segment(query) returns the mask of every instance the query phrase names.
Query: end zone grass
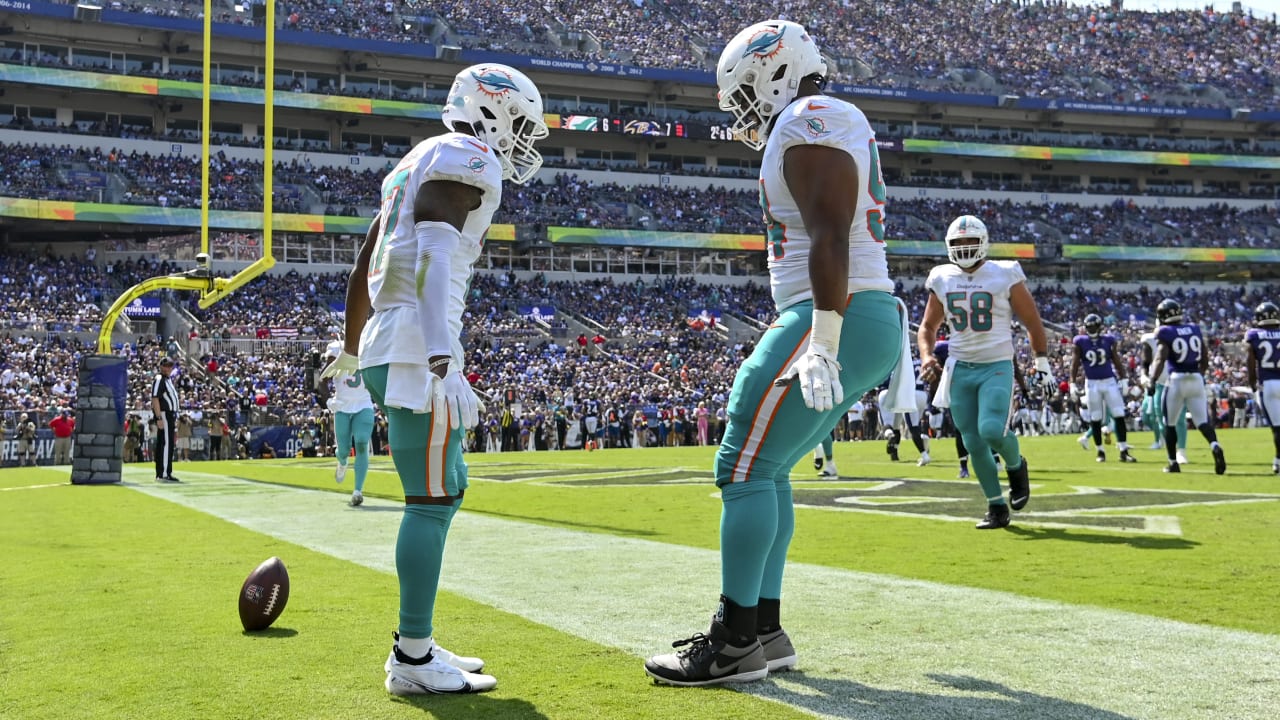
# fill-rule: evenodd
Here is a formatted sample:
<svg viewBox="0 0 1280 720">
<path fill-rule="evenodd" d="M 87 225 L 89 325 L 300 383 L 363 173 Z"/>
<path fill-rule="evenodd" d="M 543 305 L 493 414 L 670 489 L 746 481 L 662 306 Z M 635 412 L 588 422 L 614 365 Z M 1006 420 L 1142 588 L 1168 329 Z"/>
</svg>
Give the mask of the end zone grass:
<svg viewBox="0 0 1280 720">
<path fill-rule="evenodd" d="M 0 716 L 19 718 L 235 718 L 258 717 L 307 718 L 797 718 L 811 715 L 755 696 L 724 690 L 673 690 L 649 685 L 634 654 L 597 644 L 451 593 L 441 593 L 437 613 L 445 646 L 486 657 L 499 681 L 497 691 L 477 696 L 392 699 L 382 690 L 382 665 L 396 621 L 397 589 L 395 576 L 332 557 L 124 487 L 70 487 L 66 470 L 0 470 L 0 548 L 8 559 L 0 570 Z M 792 561 L 977 588 L 1274 635 L 1280 634 L 1280 614 L 1273 612 L 1280 580 L 1280 506 L 1276 501 L 1118 509 L 1108 513 L 1151 512 L 1178 518 L 1180 537 L 1083 529 L 1046 529 L 1027 523 L 1006 532 L 976 532 L 969 526 L 983 511 L 975 482 L 971 501 L 955 503 L 962 521 L 799 507 Z M 641 483 L 644 468 L 710 470 L 710 448 L 621 451 L 474 455 L 465 511 L 571 530 L 713 550 L 718 547 L 719 496 L 707 482 Z M 1067 437 L 1029 439 L 1022 443 L 1032 465 L 1033 501 L 1081 487 L 1140 488 L 1280 495 L 1280 480 L 1270 474 L 1270 436 L 1264 429 L 1222 433 L 1231 468 L 1225 477 L 1213 476 L 1207 450 L 1193 437 L 1189 472 L 1174 477 L 1160 473 L 1160 453 L 1139 450 L 1139 465 L 1098 464 Z M 935 443 L 932 466 L 886 462 L 882 443 L 836 444 L 842 480 L 818 483 L 806 458 L 792 475 L 795 487 L 864 487 L 885 477 L 949 479 L 955 472 L 946 441 Z M 241 632 L 235 610 L 235 595 L 247 572 L 271 554 L 286 558 L 293 583 L 289 606 L 275 628 L 255 636 Z M 333 484 L 330 460 L 288 460 L 183 464 L 178 469 L 330 490 L 339 506 L 351 488 Z M 396 499 L 399 486 L 388 460 L 378 461 L 365 494 Z M 710 595 L 702 607 L 671 607 L 673 626 L 701 629 L 716 600 Z M 870 705 L 845 708 L 836 717 L 882 717 L 871 684 L 860 691 Z M 932 719 L 973 706 L 949 705 L 943 697 L 911 717 Z M 556 484 L 583 471 L 612 474 L 619 482 Z M 381 526 L 399 523 L 396 512 L 367 512 L 361 520 Z M 782 695 L 811 692 L 801 677 L 774 685 Z M 667 577 L 651 577 L 654 594 L 683 579 L 674 565 Z M 944 646 L 938 648 L 937 675 L 955 676 Z M 547 576 L 547 582 L 582 582 L 568 566 Z M 653 638 L 655 653 L 674 636 Z M 628 597 L 619 597 L 616 612 L 627 613 Z M 617 573 L 627 573 L 627 558 L 617 558 Z M 1277 694 L 1264 685 L 1241 690 Z"/>
</svg>

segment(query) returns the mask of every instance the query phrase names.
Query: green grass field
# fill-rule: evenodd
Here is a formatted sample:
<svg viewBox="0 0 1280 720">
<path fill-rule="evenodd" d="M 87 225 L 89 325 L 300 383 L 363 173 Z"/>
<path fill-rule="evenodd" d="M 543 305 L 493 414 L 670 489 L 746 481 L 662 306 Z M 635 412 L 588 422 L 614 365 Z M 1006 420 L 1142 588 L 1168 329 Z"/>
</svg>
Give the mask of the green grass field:
<svg viewBox="0 0 1280 720">
<path fill-rule="evenodd" d="M 484 656 L 499 685 L 479 696 L 394 699 L 384 692 L 382 666 L 398 616 L 392 549 L 399 520 L 398 483 L 388 458 L 376 459 L 362 509 L 345 506 L 351 483 L 334 485 L 331 459 L 178 464 L 182 485 L 156 485 L 147 466 L 128 467 L 124 486 L 71 487 L 66 470 L 7 469 L 0 478 L 0 718 L 493 718 L 497 719 L 790 718 L 1274 718 L 1280 704 L 1280 478 L 1271 474 L 1268 431 L 1222 432 L 1231 469 L 1215 477 L 1204 441 L 1193 436 L 1184 474 L 1164 475 L 1159 451 L 1138 450 L 1138 465 L 1098 464 L 1067 436 L 1023 440 L 1035 493 L 1008 531 L 977 532 L 971 526 L 984 510 L 976 481 L 958 481 L 951 440 L 935 443 L 933 465 L 918 469 L 908 443 L 901 463 L 889 463 L 880 442 L 836 445 L 839 481 L 818 481 L 807 459 L 793 473 L 798 520 L 783 601 L 783 619 L 800 653 L 800 670 L 737 689 L 673 689 L 649 683 L 641 659 L 706 626 L 719 590 L 719 497 L 710 479 L 711 449 L 694 448 L 470 455 L 472 486 L 451 535 L 436 617 L 437 640 L 458 653 Z M 287 563 L 293 590 L 283 617 L 266 633 L 242 633 L 236 612 L 236 595 L 247 572 L 273 554 Z"/>
</svg>

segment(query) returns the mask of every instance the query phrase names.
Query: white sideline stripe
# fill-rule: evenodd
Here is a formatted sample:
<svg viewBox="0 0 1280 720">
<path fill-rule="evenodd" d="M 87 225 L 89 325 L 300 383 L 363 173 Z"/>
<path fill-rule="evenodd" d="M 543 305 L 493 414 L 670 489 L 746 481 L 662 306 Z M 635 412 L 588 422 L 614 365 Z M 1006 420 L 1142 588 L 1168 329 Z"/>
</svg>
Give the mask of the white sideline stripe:
<svg viewBox="0 0 1280 720">
<path fill-rule="evenodd" d="M 70 486 L 69 483 L 64 482 L 62 483 L 54 483 L 12 487 L 0 488 L 0 492 L 7 491 L 42 489 L 44 488 Z"/>
<path fill-rule="evenodd" d="M 1161 720 L 1272 718 L 1280 704 L 1280 637 L 1180 622 L 1131 613 L 1029 598 L 1019 595 L 804 564 L 788 566 L 783 619 L 799 651 L 801 671 L 745 687 L 744 691 L 829 719 L 964 718 L 1118 720 L 1133 718 Z M 443 589 L 591 641 L 637 655 L 635 683 L 646 682 L 638 658 L 666 650 L 668 641 L 705 629 L 719 590 L 719 555 L 715 551 L 493 518 L 463 511 L 455 521 L 449 538 Z M 364 509 L 347 508 L 345 494 L 252 483 L 186 471 L 183 485 L 155 485 L 140 472 L 126 471 L 138 490 L 235 522 L 244 527 L 382 571 L 394 572 L 394 541 L 400 514 L 367 509 L 400 507 L 398 503 L 367 497 Z M 973 531 L 940 526 L 939 533 Z M 991 561 L 998 568 L 1001 553 L 993 550 Z M 447 644 L 449 627 L 439 628 Z"/>
</svg>

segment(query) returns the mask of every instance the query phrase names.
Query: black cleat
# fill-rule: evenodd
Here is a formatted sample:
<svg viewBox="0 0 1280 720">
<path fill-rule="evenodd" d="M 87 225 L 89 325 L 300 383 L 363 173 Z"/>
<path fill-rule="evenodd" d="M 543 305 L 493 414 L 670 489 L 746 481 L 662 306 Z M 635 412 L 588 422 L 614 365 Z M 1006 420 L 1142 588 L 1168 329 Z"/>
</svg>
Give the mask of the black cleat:
<svg viewBox="0 0 1280 720">
<path fill-rule="evenodd" d="M 988 511 L 981 522 L 976 524 L 976 528 L 982 530 L 1006 528 L 1010 525 L 1010 514 L 1009 507 L 1003 503 L 998 505 L 989 505 Z"/>
<path fill-rule="evenodd" d="M 1173 460 L 1169 460 L 1163 471 L 1166 473 L 1179 473 L 1181 472 L 1179 464 Z"/>
<path fill-rule="evenodd" d="M 892 462 L 898 462 L 899 460 L 898 446 L 896 444 L 887 446 L 886 451 L 890 457 Z"/>
<path fill-rule="evenodd" d="M 797 662 L 797 653 L 786 632 L 780 629 L 769 633 L 759 635 L 758 639 L 764 651 L 769 673 L 781 672 L 793 669 Z"/>
<path fill-rule="evenodd" d="M 1224 474 L 1227 468 L 1224 452 L 1220 446 L 1216 446 L 1212 448 L 1214 460 L 1214 469 L 1216 474 L 1220 475 Z"/>
<path fill-rule="evenodd" d="M 1009 503 L 1013 510 L 1021 510 L 1029 503 L 1030 494 L 1028 465 L 1024 455 L 1020 468 L 1008 471 L 1007 476 L 1009 484 Z"/>
<path fill-rule="evenodd" d="M 824 459 L 820 457 L 815 457 L 813 462 L 814 470 L 822 470 L 824 463 Z"/>
<path fill-rule="evenodd" d="M 1121 463 L 1136 463 L 1137 459 L 1131 455 L 1128 449 L 1126 449 L 1121 451 L 1120 458 Z"/>
<path fill-rule="evenodd" d="M 1101 463 L 1106 462 L 1106 455 L 1104 450 L 1098 449 L 1096 457 L 1096 462 Z"/>
<path fill-rule="evenodd" d="M 753 638 L 748 646 L 736 646 L 729 643 L 729 631 L 724 625 L 713 620 L 708 634 L 698 633 L 689 638 L 672 642 L 672 648 L 682 648 L 673 653 L 654 656 L 645 662 L 645 671 L 657 683 L 678 686 L 701 686 L 739 682 L 749 682 L 764 679 L 769 672 L 765 652 L 758 639 Z"/>
</svg>

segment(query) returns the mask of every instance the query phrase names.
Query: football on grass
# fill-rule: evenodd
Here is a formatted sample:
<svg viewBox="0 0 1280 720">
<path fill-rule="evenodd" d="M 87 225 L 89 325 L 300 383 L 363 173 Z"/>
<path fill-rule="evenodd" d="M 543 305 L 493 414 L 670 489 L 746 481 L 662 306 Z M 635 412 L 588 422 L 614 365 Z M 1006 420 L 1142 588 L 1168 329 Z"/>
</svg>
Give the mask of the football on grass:
<svg viewBox="0 0 1280 720">
<path fill-rule="evenodd" d="M 289 596 L 289 578 L 284 563 L 277 557 L 272 557 L 262 563 L 247 577 L 242 586 L 239 597 L 239 613 L 242 624 L 246 631 L 258 631 L 268 628 L 283 612 Z"/>
</svg>

